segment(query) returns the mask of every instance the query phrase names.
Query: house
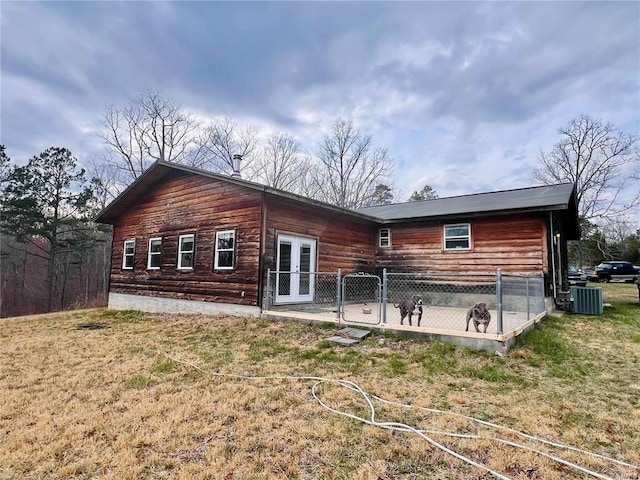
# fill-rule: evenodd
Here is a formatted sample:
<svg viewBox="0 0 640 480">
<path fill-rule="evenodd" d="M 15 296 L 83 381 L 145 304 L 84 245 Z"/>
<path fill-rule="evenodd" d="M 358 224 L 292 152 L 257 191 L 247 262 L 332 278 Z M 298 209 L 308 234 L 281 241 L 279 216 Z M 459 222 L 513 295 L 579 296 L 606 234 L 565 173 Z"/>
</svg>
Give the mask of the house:
<svg viewBox="0 0 640 480">
<path fill-rule="evenodd" d="M 534 187 L 364 208 L 357 211 L 380 219 L 380 233 L 376 255 L 376 266 L 386 268 L 391 271 L 418 271 L 483 273 L 492 272 L 499 268 L 505 272 L 527 275 L 543 274 L 546 278 L 546 295 L 555 298 L 559 292 L 568 290 L 568 263 L 567 240 L 578 240 L 580 236 L 574 185 L 567 183 L 558 185 Z"/>
<path fill-rule="evenodd" d="M 275 302 L 291 304 L 309 302 L 314 295 L 312 286 L 285 272 L 359 272 L 378 273 L 385 269 L 392 272 L 425 272 L 494 273 L 498 269 L 507 273 L 544 276 L 546 296 L 554 298 L 567 288 L 567 240 L 579 239 L 575 190 L 572 184 L 536 187 L 350 210 L 330 205 L 255 183 L 159 160 L 98 215 L 95 221 L 113 225 L 112 261 L 110 280 L 109 307 L 156 311 L 225 312 L 260 316 L 268 270 L 280 272 Z"/>
</svg>

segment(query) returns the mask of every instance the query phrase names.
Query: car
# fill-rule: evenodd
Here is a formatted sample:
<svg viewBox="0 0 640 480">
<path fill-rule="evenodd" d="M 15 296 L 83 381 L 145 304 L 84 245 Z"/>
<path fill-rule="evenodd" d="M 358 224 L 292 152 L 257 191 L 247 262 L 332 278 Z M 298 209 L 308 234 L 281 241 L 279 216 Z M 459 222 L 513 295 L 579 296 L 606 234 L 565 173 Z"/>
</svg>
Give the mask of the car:
<svg viewBox="0 0 640 480">
<path fill-rule="evenodd" d="M 570 286 L 576 286 L 585 287 L 587 283 L 587 275 L 583 272 L 572 265 L 569 265 L 568 270 L 568 281 Z"/>
<path fill-rule="evenodd" d="M 637 269 L 631 262 L 621 261 L 605 261 L 596 266 L 595 270 L 594 281 L 604 282 L 617 281 L 633 282 L 640 278 L 640 269 Z"/>
<path fill-rule="evenodd" d="M 597 282 L 598 280 L 594 267 L 589 269 L 583 269 L 583 271 L 587 276 L 588 281 L 593 282 Z"/>
</svg>

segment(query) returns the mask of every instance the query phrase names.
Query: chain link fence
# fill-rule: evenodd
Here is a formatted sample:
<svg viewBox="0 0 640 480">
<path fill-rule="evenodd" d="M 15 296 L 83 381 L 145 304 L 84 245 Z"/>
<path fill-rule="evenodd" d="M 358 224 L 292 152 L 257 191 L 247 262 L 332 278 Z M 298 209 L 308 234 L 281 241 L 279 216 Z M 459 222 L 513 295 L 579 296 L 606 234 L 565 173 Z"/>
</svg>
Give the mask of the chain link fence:
<svg viewBox="0 0 640 480">
<path fill-rule="evenodd" d="M 342 280 L 341 303 L 341 317 L 345 322 L 371 326 L 379 324 L 382 318 L 382 310 L 383 306 L 382 297 L 382 286 L 380 277 L 368 274 L 361 273 L 359 274 L 352 274 L 344 276 Z"/>
<path fill-rule="evenodd" d="M 523 324 L 546 311 L 544 279 L 543 276 L 531 276 L 507 274 L 502 274 L 500 284 L 502 307 L 502 313 L 503 331 L 510 331 L 516 330 Z"/>
<path fill-rule="evenodd" d="M 263 309 L 274 311 L 300 312 L 329 317 L 334 319 L 338 318 L 341 294 L 341 280 L 339 272 L 314 272 L 310 273 L 280 272 L 268 270 L 263 301 Z"/>
<path fill-rule="evenodd" d="M 478 275 L 463 273 L 439 274 L 417 273 L 388 273 L 384 271 L 382 277 L 362 273 L 342 275 L 340 271 L 327 273 L 300 273 L 268 271 L 263 308 L 270 311 L 299 312 L 355 324 L 419 327 L 424 330 L 446 330 L 448 335 L 469 331 L 495 334 L 516 331 L 546 310 L 543 277 L 503 274 L 499 271 L 491 275 Z"/>
<path fill-rule="evenodd" d="M 386 275 L 387 294 L 386 323 L 393 324 L 406 324 L 406 320 L 402 322 L 402 316 L 407 307 L 421 301 L 422 305 L 422 317 L 419 322 L 421 327 L 451 330 L 465 330 L 467 311 L 477 303 L 484 303 L 491 315 L 493 326 L 495 326 L 497 300 L 496 299 L 497 284 L 495 276 L 460 274 L 432 274 L 390 273 Z M 475 331 L 474 326 L 470 325 L 471 329 Z M 417 326 L 417 321 L 412 324 Z"/>
</svg>

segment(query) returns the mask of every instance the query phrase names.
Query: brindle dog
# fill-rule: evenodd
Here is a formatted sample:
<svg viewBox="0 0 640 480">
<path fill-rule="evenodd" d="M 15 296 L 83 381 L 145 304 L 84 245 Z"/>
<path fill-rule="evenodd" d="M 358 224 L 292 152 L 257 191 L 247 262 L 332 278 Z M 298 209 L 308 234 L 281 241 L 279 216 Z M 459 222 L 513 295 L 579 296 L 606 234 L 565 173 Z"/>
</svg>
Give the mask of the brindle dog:
<svg viewBox="0 0 640 480">
<path fill-rule="evenodd" d="M 398 304 L 394 303 L 394 307 L 400 309 L 401 319 L 401 325 L 403 325 L 404 318 L 407 317 L 410 326 L 412 326 L 412 317 L 415 311 L 417 311 L 417 317 L 418 321 L 417 325 L 420 326 L 423 311 L 422 308 L 423 300 L 422 302 L 422 297 L 418 295 L 414 295 L 411 299 L 407 299 L 403 300 Z"/>
<path fill-rule="evenodd" d="M 489 324 L 491 320 L 491 316 L 485 303 L 477 303 L 468 310 L 466 320 L 466 327 L 465 331 L 468 331 L 469 327 L 469 323 L 472 318 L 473 322 L 475 328 L 477 332 L 480 332 L 478 326 L 483 323 L 484 327 L 483 333 L 486 333 Z"/>
</svg>

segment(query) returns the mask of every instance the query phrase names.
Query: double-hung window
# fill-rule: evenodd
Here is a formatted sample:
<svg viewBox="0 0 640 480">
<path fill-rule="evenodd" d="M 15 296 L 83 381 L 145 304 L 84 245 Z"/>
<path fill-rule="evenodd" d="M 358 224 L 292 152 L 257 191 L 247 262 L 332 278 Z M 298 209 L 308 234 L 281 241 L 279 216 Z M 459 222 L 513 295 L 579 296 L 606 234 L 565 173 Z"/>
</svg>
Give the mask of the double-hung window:
<svg viewBox="0 0 640 480">
<path fill-rule="evenodd" d="M 194 266 L 195 240 L 195 234 L 184 234 L 179 236 L 178 249 L 178 256 L 177 269 L 187 269 L 192 270 Z"/>
<path fill-rule="evenodd" d="M 470 224 L 465 224 L 444 225 L 444 250 L 470 250 L 471 246 L 471 231 Z"/>
<path fill-rule="evenodd" d="M 160 269 L 162 261 L 162 237 L 155 237 L 149 239 L 148 262 L 147 269 L 153 270 L 156 269 Z"/>
<path fill-rule="evenodd" d="M 391 245 L 391 232 L 389 228 L 383 228 L 379 230 L 379 247 L 383 247 L 383 248 L 392 246 Z"/>
<path fill-rule="evenodd" d="M 216 231 L 216 240 L 214 258 L 214 269 L 219 270 L 232 270 L 234 267 L 235 239 L 235 230 Z"/>
<path fill-rule="evenodd" d="M 135 249 L 135 239 L 131 240 L 124 240 L 123 256 L 123 260 L 122 267 L 124 269 L 134 269 Z"/>
</svg>

